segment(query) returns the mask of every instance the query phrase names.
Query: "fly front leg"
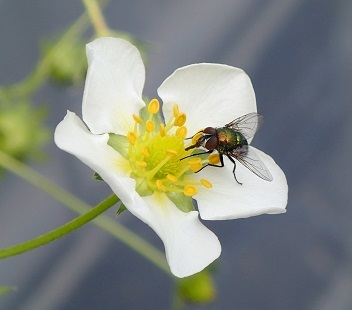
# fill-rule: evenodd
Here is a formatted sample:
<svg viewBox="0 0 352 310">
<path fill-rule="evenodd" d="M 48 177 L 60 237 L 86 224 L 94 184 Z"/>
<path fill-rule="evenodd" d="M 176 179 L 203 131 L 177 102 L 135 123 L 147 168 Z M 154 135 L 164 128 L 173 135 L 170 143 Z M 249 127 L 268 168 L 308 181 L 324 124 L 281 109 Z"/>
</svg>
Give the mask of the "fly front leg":
<svg viewBox="0 0 352 310">
<path fill-rule="evenodd" d="M 199 155 L 208 154 L 212 153 L 214 150 L 209 150 L 204 152 L 188 155 L 190 156 L 188 156 L 184 157 L 179 160 L 183 160 L 187 158 Z"/>
</svg>

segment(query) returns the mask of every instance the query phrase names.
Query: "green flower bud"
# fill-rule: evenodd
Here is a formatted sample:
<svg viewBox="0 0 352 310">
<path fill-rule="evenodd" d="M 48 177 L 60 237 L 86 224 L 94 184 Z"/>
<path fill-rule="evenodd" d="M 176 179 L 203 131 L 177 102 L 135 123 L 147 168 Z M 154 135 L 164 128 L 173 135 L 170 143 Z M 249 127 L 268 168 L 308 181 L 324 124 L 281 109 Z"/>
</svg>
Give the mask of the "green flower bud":
<svg viewBox="0 0 352 310">
<path fill-rule="evenodd" d="M 85 78 L 87 70 L 87 64 L 84 51 L 85 51 L 85 44 L 82 42 L 64 42 L 58 47 L 57 41 L 53 41 L 44 43 L 43 51 L 44 57 L 49 55 L 48 60 L 47 68 L 49 77 L 55 84 L 62 85 L 82 84 Z"/>
<path fill-rule="evenodd" d="M 48 130 L 43 126 L 42 122 L 45 116 L 46 112 L 43 108 L 36 108 L 32 107 L 26 102 L 14 103 L 16 102 L 0 102 L 0 150 L 18 159 L 23 159 L 29 157 L 37 157 L 41 155 L 39 149 L 42 144 L 48 140 L 49 136 Z"/>
<path fill-rule="evenodd" d="M 210 273 L 207 269 L 200 272 L 189 277 L 183 278 L 179 280 L 178 285 L 178 294 L 179 298 L 188 303 L 195 304 L 205 304 L 209 303 L 213 301 L 215 297 L 215 287 Z"/>
</svg>

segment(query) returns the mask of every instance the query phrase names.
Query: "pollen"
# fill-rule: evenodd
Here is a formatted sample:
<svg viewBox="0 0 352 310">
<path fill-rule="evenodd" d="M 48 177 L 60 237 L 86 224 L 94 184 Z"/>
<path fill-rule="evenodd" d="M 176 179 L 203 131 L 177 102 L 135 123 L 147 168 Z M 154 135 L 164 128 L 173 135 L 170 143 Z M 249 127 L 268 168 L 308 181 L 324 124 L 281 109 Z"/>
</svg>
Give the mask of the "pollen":
<svg viewBox="0 0 352 310">
<path fill-rule="evenodd" d="M 169 174 L 166 176 L 167 179 L 173 183 L 177 182 L 178 178 L 176 176 Z"/>
<path fill-rule="evenodd" d="M 166 133 L 164 124 L 160 124 L 159 128 L 159 132 L 162 137 L 164 137 Z"/>
<path fill-rule="evenodd" d="M 184 194 L 187 196 L 191 196 L 195 195 L 198 191 L 197 187 L 193 185 L 188 185 L 184 187 Z"/>
<path fill-rule="evenodd" d="M 136 143 L 137 139 L 136 135 L 132 132 L 129 132 L 127 135 L 128 141 L 133 145 Z"/>
<path fill-rule="evenodd" d="M 144 161 L 136 161 L 136 165 L 143 168 L 147 167 L 147 163 Z"/>
<path fill-rule="evenodd" d="M 148 113 L 151 114 L 156 114 L 160 111 L 159 110 L 160 105 L 158 100 L 157 99 L 153 99 L 149 102 L 148 109 Z"/>
<path fill-rule="evenodd" d="M 155 183 L 156 183 L 157 188 L 161 191 L 164 191 L 165 190 L 165 186 L 159 178 Z"/>
<path fill-rule="evenodd" d="M 166 150 L 167 155 L 168 155 L 172 157 L 174 157 L 178 155 L 178 153 L 176 151 L 172 150 Z"/>
<path fill-rule="evenodd" d="M 208 156 L 208 160 L 209 164 L 215 165 L 216 164 L 220 163 L 220 158 L 218 153 L 214 153 Z"/>
<path fill-rule="evenodd" d="M 174 104 L 173 109 L 173 114 L 175 118 L 179 115 L 179 109 L 178 104 Z"/>
<path fill-rule="evenodd" d="M 187 135 L 187 128 L 184 126 L 180 126 L 182 127 L 177 128 L 176 133 L 176 135 L 184 139 Z"/>
<path fill-rule="evenodd" d="M 201 179 L 200 182 L 204 187 L 208 188 L 212 188 L 212 186 L 211 182 L 205 179 Z"/>
<path fill-rule="evenodd" d="M 138 115 L 134 114 L 132 116 L 136 123 L 141 124 L 143 123 L 143 121 Z"/>
<path fill-rule="evenodd" d="M 149 157 L 150 155 L 147 148 L 146 147 L 142 147 L 141 150 L 142 154 L 146 157 Z"/>
<path fill-rule="evenodd" d="M 186 121 L 186 114 L 184 113 L 179 113 L 175 119 L 174 124 L 176 126 L 180 127 L 184 125 Z"/>
<path fill-rule="evenodd" d="M 147 132 L 151 132 L 154 131 L 155 127 L 155 125 L 153 121 L 149 120 L 147 120 L 145 128 Z"/>
</svg>

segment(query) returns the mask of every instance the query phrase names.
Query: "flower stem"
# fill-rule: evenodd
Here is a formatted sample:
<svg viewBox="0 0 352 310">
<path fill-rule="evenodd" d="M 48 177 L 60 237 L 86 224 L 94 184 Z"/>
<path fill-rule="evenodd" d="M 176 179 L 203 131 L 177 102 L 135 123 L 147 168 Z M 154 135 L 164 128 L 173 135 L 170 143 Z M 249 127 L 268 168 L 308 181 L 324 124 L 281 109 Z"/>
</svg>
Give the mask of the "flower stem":
<svg viewBox="0 0 352 310">
<path fill-rule="evenodd" d="M 81 214 L 88 212 L 91 208 L 90 206 L 83 201 L 57 185 L 47 178 L 32 169 L 23 163 L 0 151 L 0 166 L 10 171 L 51 196 L 76 213 Z M 117 222 L 105 215 L 101 215 L 92 222 L 125 244 L 158 267 L 166 273 L 171 276 L 171 274 L 163 253 L 140 237 Z"/>
<path fill-rule="evenodd" d="M 96 0 L 82 0 L 87 12 L 94 27 L 97 36 L 107 36 L 109 33 L 109 29 L 99 6 L 99 5 Z"/>
<path fill-rule="evenodd" d="M 42 246 L 63 236 L 77 229 L 92 220 L 105 211 L 117 203 L 119 200 L 115 194 L 113 194 L 83 215 L 81 215 L 69 222 L 47 233 L 25 242 L 16 245 L 11 247 L 0 250 L 0 259 L 20 254 L 34 249 L 38 247 Z"/>
</svg>

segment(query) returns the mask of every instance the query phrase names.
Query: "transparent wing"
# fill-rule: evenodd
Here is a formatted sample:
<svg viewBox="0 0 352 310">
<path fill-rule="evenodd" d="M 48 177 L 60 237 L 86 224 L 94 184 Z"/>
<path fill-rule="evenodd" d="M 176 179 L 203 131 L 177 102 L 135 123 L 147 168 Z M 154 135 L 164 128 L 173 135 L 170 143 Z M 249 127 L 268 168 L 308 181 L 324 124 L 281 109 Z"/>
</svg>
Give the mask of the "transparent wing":
<svg viewBox="0 0 352 310">
<path fill-rule="evenodd" d="M 267 181 L 271 181 L 274 179 L 273 178 L 270 172 L 263 162 L 259 159 L 258 155 L 255 152 L 251 147 L 248 147 L 247 152 L 238 154 L 239 153 L 235 153 L 234 154 L 235 150 L 226 154 L 233 157 L 236 159 L 247 168 L 255 174 L 261 178 Z"/>
<path fill-rule="evenodd" d="M 236 119 L 229 123 L 225 125 L 225 126 L 243 134 L 246 139 L 252 138 L 259 129 L 263 122 L 263 117 L 261 114 L 255 113 L 250 113 Z"/>
</svg>

